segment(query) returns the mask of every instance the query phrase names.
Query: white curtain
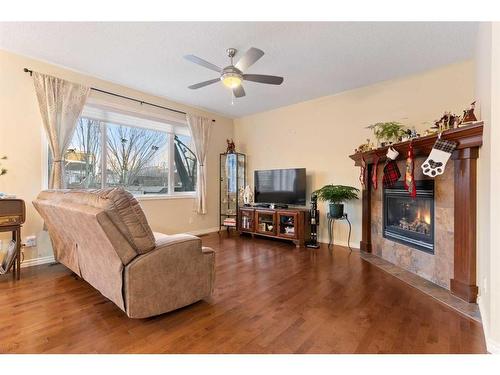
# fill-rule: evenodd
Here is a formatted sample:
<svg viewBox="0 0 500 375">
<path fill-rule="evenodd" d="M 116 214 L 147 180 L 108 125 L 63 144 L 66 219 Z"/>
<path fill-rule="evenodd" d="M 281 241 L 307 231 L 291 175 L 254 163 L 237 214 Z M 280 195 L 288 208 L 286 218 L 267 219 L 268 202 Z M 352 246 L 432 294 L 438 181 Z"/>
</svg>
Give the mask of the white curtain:
<svg viewBox="0 0 500 375">
<path fill-rule="evenodd" d="M 64 188 L 64 155 L 75 130 L 77 120 L 83 109 L 86 100 L 90 92 L 90 88 L 54 77 L 34 72 L 33 73 L 33 79 L 43 124 L 48 138 L 50 151 L 52 158 L 52 165 L 49 186 L 50 189 L 59 189 Z"/>
<path fill-rule="evenodd" d="M 197 166 L 197 212 L 200 214 L 206 214 L 207 183 L 206 180 L 206 157 L 208 152 L 210 133 L 211 133 L 212 121 L 206 118 L 188 114 L 186 116 L 189 129 L 190 130 L 195 148 L 195 153 L 198 161 Z"/>
</svg>

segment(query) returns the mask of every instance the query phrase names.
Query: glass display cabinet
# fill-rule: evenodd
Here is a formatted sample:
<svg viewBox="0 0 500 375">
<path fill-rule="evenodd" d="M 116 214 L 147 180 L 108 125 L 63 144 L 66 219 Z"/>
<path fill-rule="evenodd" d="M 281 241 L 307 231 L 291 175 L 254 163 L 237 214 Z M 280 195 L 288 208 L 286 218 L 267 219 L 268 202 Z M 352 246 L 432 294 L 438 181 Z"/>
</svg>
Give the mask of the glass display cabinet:
<svg viewBox="0 0 500 375">
<path fill-rule="evenodd" d="M 231 228 L 238 229 L 238 214 L 239 208 L 243 206 L 242 195 L 240 192 L 246 187 L 246 157 L 243 153 L 226 153 L 220 154 L 220 196 L 219 213 L 220 211 L 219 231 L 224 227 L 228 230 Z"/>
<path fill-rule="evenodd" d="M 258 233 L 270 235 L 276 235 L 276 227 L 275 223 L 276 213 L 273 211 L 259 210 L 255 211 L 256 222 L 256 226 L 255 231 Z"/>
</svg>

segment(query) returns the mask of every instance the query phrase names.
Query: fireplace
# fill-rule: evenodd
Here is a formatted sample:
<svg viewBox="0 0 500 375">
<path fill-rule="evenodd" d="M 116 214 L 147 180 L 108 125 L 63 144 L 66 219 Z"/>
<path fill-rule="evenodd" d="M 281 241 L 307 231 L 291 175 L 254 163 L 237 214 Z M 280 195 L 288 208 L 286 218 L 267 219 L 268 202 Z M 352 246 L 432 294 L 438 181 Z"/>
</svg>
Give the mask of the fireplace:
<svg viewBox="0 0 500 375">
<path fill-rule="evenodd" d="M 415 198 L 410 197 L 408 192 L 404 187 L 404 182 L 397 182 L 393 187 L 384 189 L 383 194 L 383 237 L 391 240 L 428 253 L 434 254 L 434 180 L 423 180 L 416 181 L 417 193 Z"/>
</svg>

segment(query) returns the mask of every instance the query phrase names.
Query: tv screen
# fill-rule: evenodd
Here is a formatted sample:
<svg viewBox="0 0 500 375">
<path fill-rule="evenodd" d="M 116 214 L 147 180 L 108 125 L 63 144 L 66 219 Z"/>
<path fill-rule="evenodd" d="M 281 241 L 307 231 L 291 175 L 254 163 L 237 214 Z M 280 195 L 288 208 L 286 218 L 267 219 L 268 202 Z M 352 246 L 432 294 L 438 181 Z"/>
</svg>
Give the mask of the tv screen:
<svg viewBox="0 0 500 375">
<path fill-rule="evenodd" d="M 295 169 L 260 170 L 254 171 L 255 199 L 255 203 L 276 203 L 296 205 L 306 205 L 306 168 L 297 168 Z"/>
</svg>

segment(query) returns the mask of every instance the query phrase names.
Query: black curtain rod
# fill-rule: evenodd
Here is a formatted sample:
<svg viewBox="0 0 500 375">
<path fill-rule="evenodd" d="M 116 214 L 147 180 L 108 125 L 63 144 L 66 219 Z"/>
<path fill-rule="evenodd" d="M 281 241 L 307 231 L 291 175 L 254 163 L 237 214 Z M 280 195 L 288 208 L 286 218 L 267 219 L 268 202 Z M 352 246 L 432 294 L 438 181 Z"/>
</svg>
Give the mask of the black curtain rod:
<svg viewBox="0 0 500 375">
<path fill-rule="evenodd" d="M 91 86 L 91 90 L 92 90 L 103 93 L 113 96 L 129 100 L 140 103 L 141 105 L 145 104 L 151 106 L 182 114 L 186 115 L 186 112 L 185 112 L 171 108 L 159 105 L 145 101 L 140 100 L 130 97 L 118 94 L 100 89 L 92 87 Z M 29 73 L 31 77 L 33 73 L 33 71 L 27 68 L 24 68 L 24 72 Z M 211 122 L 215 122 L 214 118 Z"/>
</svg>

